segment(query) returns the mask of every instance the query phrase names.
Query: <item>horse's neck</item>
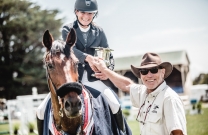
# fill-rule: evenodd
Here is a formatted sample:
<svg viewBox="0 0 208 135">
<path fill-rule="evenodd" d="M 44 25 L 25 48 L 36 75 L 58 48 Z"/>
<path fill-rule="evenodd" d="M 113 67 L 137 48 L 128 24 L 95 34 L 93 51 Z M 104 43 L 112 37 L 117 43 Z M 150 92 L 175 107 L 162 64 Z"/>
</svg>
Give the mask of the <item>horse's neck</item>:
<svg viewBox="0 0 208 135">
<path fill-rule="evenodd" d="M 60 106 L 57 95 L 56 95 L 54 87 L 51 81 L 52 80 L 48 80 L 48 83 L 51 94 L 51 100 L 52 104 L 53 114 L 55 122 L 55 123 L 59 123 L 61 121 L 61 117 L 59 115 Z"/>
</svg>

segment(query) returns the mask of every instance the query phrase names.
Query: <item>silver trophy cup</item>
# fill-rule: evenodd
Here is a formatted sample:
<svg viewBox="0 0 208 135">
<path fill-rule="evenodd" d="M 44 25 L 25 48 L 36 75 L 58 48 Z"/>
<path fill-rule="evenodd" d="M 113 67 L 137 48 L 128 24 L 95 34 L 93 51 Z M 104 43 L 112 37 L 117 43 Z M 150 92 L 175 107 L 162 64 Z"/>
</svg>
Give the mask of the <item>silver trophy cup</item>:
<svg viewBox="0 0 208 135">
<path fill-rule="evenodd" d="M 113 52 L 113 50 L 109 48 L 97 47 L 93 47 L 95 50 L 94 56 L 97 57 L 102 58 L 104 60 L 107 67 L 110 66 L 110 54 L 112 50 Z M 93 76 L 95 76 L 95 74 L 90 75 Z"/>
</svg>

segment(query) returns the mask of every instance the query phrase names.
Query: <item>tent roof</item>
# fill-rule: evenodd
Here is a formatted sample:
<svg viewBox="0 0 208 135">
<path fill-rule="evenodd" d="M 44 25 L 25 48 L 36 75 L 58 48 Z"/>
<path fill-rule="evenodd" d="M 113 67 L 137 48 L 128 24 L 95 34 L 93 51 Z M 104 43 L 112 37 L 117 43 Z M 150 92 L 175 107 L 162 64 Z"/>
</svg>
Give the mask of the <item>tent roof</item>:
<svg viewBox="0 0 208 135">
<path fill-rule="evenodd" d="M 158 53 L 161 58 L 163 62 L 169 62 L 173 64 L 171 65 L 185 65 L 189 66 L 190 62 L 188 57 L 186 51 L 182 50 L 181 51 L 177 51 L 169 52 Z M 122 57 L 116 57 L 115 60 L 115 69 L 114 69 L 115 71 L 122 70 L 128 70 L 130 69 L 130 65 L 139 66 L 140 66 L 141 61 L 143 54 L 141 55 L 130 56 Z"/>
</svg>

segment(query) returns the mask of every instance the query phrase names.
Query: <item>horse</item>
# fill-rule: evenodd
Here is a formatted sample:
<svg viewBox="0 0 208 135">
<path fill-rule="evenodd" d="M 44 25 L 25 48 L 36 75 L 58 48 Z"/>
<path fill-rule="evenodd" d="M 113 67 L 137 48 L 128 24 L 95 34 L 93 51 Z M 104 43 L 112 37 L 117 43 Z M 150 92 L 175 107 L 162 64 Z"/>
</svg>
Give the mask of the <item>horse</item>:
<svg viewBox="0 0 208 135">
<path fill-rule="evenodd" d="M 107 103 L 100 92 L 92 88 L 84 86 L 78 82 L 78 67 L 77 69 L 78 60 L 73 53 L 72 48 L 76 41 L 76 33 L 74 29 L 71 29 L 67 37 L 65 42 L 61 40 L 54 40 L 52 35 L 50 33 L 47 29 L 44 34 L 42 43 L 46 50 L 44 57 L 44 61 L 46 69 L 47 80 L 49 89 L 51 93 L 51 99 L 47 106 L 51 106 L 52 111 L 44 114 L 49 118 L 50 112 L 52 115 L 52 126 L 54 129 L 54 133 L 50 132 L 46 132 L 50 134 L 75 135 L 98 135 L 106 134 L 111 135 L 115 134 L 122 135 L 119 130 Z M 125 121 L 125 125 L 127 130 L 127 134 L 132 134 L 128 126 Z M 47 133 L 39 130 L 39 134 L 45 134 Z M 44 122 L 47 127 L 48 122 Z M 43 120 L 45 121 L 45 116 Z"/>
<path fill-rule="evenodd" d="M 78 79 L 77 64 L 78 61 L 72 52 L 71 49 L 74 44 L 76 40 L 76 32 L 72 29 L 67 38 L 66 43 L 60 40 L 56 40 L 54 41 L 52 36 L 47 29 L 43 36 L 43 44 L 47 50 L 45 54 L 44 61 L 46 68 L 47 74 L 47 78 L 49 89 L 51 93 L 51 100 L 52 104 L 54 121 L 56 128 L 70 134 L 76 134 L 78 129 L 81 124 L 81 114 L 82 102 L 79 95 L 82 90 L 82 86 L 78 83 Z"/>
</svg>

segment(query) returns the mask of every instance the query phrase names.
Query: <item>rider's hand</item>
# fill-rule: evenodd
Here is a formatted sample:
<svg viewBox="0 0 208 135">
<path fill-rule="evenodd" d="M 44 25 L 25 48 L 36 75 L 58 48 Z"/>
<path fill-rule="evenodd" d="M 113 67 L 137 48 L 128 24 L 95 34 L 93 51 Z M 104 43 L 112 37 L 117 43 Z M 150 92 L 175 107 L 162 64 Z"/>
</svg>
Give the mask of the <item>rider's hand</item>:
<svg viewBox="0 0 208 135">
<path fill-rule="evenodd" d="M 99 71 L 94 64 L 94 62 L 96 59 L 96 58 L 90 55 L 87 55 L 86 60 L 85 58 L 86 63 L 87 61 L 89 65 L 94 72 L 99 72 Z"/>
</svg>

